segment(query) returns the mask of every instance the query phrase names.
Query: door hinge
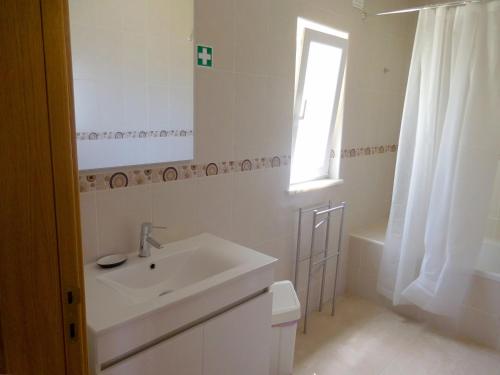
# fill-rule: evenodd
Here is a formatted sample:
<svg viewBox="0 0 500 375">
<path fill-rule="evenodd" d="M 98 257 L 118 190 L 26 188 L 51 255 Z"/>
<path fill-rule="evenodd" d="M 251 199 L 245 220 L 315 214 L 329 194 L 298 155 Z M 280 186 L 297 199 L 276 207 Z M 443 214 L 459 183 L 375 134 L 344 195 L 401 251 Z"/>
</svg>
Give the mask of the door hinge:
<svg viewBox="0 0 500 375">
<path fill-rule="evenodd" d="M 65 293 L 65 304 L 69 306 L 72 306 L 80 304 L 81 300 L 80 288 L 66 288 Z"/>
<path fill-rule="evenodd" d="M 64 311 L 66 330 L 68 336 L 71 341 L 76 341 L 79 339 L 78 334 L 78 326 L 79 306 L 81 302 L 81 295 L 80 288 L 76 287 L 64 288 Z"/>
</svg>

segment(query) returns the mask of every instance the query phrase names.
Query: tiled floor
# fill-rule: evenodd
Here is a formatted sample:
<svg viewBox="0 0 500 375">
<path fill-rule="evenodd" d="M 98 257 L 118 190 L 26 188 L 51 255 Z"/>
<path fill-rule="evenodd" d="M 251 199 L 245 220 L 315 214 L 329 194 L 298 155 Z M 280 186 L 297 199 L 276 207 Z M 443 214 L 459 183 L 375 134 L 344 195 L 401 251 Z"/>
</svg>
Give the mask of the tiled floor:
<svg viewBox="0 0 500 375">
<path fill-rule="evenodd" d="M 307 335 L 297 334 L 294 375 L 336 375 L 351 374 L 368 375 L 372 374 L 383 375 L 411 375 L 416 374 L 439 375 L 445 374 L 462 375 L 500 375 L 500 353 L 468 342 L 454 340 L 440 335 L 430 330 L 423 325 L 406 319 L 390 311 L 365 300 L 353 297 L 347 297 L 338 302 L 336 317 L 331 317 L 328 311 L 312 314 Z"/>
</svg>

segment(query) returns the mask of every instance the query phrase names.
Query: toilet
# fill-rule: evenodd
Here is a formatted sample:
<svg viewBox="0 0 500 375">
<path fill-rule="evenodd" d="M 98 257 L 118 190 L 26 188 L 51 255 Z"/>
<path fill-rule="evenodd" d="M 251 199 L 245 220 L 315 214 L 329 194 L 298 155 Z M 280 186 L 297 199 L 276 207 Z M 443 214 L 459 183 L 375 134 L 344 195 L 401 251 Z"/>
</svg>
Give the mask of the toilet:
<svg viewBox="0 0 500 375">
<path fill-rule="evenodd" d="M 292 283 L 289 281 L 281 281 L 273 284 L 270 289 L 273 294 L 272 317 L 272 333 L 271 364 L 270 375 L 291 375 L 293 371 L 294 351 L 296 334 L 298 322 L 300 318 L 300 303 L 298 299 Z"/>
</svg>

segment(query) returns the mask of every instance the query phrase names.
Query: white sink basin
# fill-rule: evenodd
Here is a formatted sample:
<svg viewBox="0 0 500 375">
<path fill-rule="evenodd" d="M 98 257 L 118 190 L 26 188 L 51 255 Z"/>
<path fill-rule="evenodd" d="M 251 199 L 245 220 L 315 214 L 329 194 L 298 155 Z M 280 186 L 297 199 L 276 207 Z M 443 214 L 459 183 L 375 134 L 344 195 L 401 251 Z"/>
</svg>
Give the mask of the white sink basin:
<svg viewBox="0 0 500 375">
<path fill-rule="evenodd" d="M 159 338 L 183 329 L 187 326 L 230 308 L 265 292 L 273 282 L 273 269 L 276 259 L 237 244 L 221 239 L 209 234 L 203 234 L 185 240 L 167 244 L 161 249 L 152 249 L 151 257 L 143 258 L 138 257 L 138 252 L 131 253 L 127 262 L 114 269 L 102 269 L 93 263 L 85 266 L 85 288 L 89 347 L 99 349 L 99 363 L 111 361 L 142 345 L 153 342 Z M 91 358 L 94 354 L 92 349 L 90 353 Z"/>
<path fill-rule="evenodd" d="M 97 277 L 101 281 L 112 287 L 135 303 L 140 303 L 163 296 L 185 287 L 196 284 L 236 267 L 245 265 L 253 260 L 249 255 L 256 255 L 236 251 L 232 251 L 219 247 L 212 247 L 208 244 L 205 245 L 172 253 L 169 253 L 168 249 L 162 249 L 150 258 L 145 258 L 141 263 L 126 265 Z"/>
</svg>

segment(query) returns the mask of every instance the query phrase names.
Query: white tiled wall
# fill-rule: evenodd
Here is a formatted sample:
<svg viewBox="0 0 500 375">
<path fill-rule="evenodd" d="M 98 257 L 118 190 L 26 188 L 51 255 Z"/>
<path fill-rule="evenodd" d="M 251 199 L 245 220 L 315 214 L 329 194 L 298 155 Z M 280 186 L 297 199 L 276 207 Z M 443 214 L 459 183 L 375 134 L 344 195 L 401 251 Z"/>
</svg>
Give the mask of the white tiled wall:
<svg viewBox="0 0 500 375">
<path fill-rule="evenodd" d="M 294 81 L 296 19 L 300 16 L 349 32 L 349 55 L 347 73 L 343 148 L 397 143 L 406 78 L 411 51 L 415 20 L 413 15 L 362 20 L 360 13 L 350 7 L 351 0 L 195 0 L 195 40 L 214 47 L 214 70 L 197 69 L 195 73 L 196 112 L 195 117 L 195 158 L 197 163 L 273 155 L 290 154 Z M 293 195 L 288 195 L 289 167 L 266 169 L 237 174 L 192 179 L 164 184 L 155 184 L 117 190 L 82 193 L 81 206 L 85 261 L 90 262 L 103 255 L 113 252 L 132 252 L 137 250 L 141 222 L 151 220 L 159 225 L 167 225 L 168 231 L 154 234 L 164 241 L 176 240 L 206 231 L 257 249 L 280 259 L 276 274 L 277 279 L 291 278 L 295 245 L 297 208 L 331 199 L 335 201 L 346 200 L 349 205 L 346 216 L 346 232 L 388 215 L 395 161 L 394 152 L 370 156 L 342 159 L 341 174 L 345 184 L 318 191 Z"/>
<path fill-rule="evenodd" d="M 193 43 L 188 39 L 193 31 L 193 2 L 184 0 L 70 0 L 70 11 L 76 121 L 78 131 L 118 131 L 156 129 L 192 129 Z"/>
</svg>

